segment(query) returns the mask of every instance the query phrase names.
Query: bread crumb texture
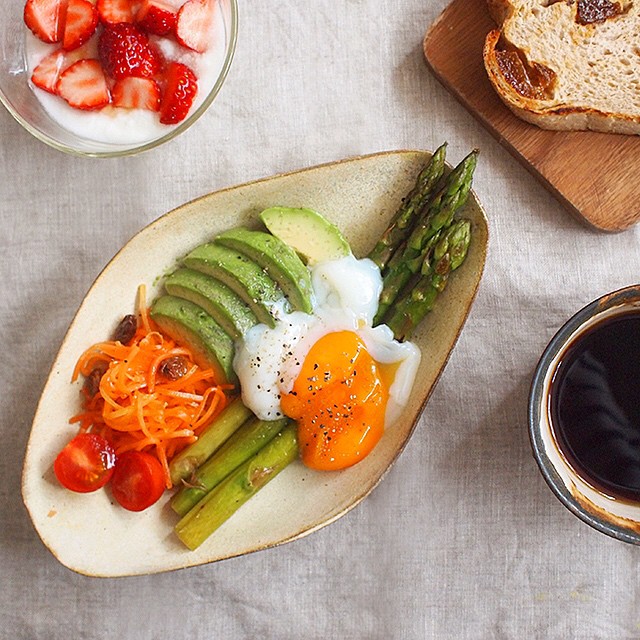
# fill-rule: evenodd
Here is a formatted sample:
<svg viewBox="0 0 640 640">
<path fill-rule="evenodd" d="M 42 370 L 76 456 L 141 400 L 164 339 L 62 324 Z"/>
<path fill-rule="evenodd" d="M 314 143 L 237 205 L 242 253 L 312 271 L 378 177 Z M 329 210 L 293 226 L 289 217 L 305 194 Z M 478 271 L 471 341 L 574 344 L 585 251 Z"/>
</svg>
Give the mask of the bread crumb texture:
<svg viewBox="0 0 640 640">
<path fill-rule="evenodd" d="M 585 129 L 636 134 L 640 133 L 640 1 L 622 0 L 616 3 L 609 0 L 488 0 L 489 9 L 499 28 L 487 34 L 484 50 L 484 62 L 490 81 L 504 102 L 519 116 L 544 128 L 559 129 Z"/>
</svg>

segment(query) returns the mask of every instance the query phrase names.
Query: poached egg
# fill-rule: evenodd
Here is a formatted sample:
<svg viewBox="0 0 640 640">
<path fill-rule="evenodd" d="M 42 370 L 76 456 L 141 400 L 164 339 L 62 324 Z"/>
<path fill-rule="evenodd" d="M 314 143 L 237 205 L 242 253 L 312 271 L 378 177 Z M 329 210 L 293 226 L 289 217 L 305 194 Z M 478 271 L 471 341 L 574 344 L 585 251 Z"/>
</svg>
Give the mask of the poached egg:
<svg viewBox="0 0 640 640">
<path fill-rule="evenodd" d="M 372 326 L 382 288 L 382 278 L 378 267 L 369 259 L 356 259 L 352 254 L 339 259 L 318 263 L 310 267 L 313 292 L 313 313 L 278 311 L 275 327 L 259 324 L 248 330 L 237 345 L 234 368 L 239 377 L 243 402 L 261 420 L 274 420 L 286 415 L 296 420 L 302 459 L 307 466 L 318 469 L 340 469 L 350 466 L 366 456 L 380 439 L 385 428 L 392 424 L 408 400 L 420 360 L 420 350 L 411 342 L 398 343 L 387 325 Z"/>
</svg>

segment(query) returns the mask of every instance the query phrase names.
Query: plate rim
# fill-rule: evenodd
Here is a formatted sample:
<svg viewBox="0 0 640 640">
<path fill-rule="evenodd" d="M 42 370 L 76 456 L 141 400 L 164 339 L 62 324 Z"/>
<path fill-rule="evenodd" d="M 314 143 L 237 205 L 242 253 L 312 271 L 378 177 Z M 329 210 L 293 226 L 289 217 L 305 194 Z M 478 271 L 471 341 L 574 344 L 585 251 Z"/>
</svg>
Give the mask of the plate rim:
<svg viewBox="0 0 640 640">
<path fill-rule="evenodd" d="M 277 541 L 254 545 L 251 549 L 229 554 L 223 557 L 202 561 L 192 556 L 193 562 L 187 561 L 181 565 L 158 569 L 115 574 L 101 573 L 72 566 L 61 559 L 56 549 L 43 538 L 31 512 L 26 494 L 27 474 L 26 462 L 32 450 L 32 440 L 33 427 L 40 417 L 43 402 L 62 353 L 65 349 L 77 319 L 84 309 L 90 294 L 98 285 L 122 254 L 136 238 L 149 232 L 169 219 L 180 215 L 183 209 L 195 206 L 213 196 L 257 185 L 274 180 L 299 175 L 321 169 L 388 156 L 432 156 L 433 150 L 402 148 L 348 156 L 340 159 L 280 172 L 244 182 L 223 187 L 195 197 L 167 211 L 141 227 L 127 239 L 99 271 L 85 292 L 65 331 L 43 385 L 31 423 L 29 435 L 24 451 L 21 478 L 21 496 L 33 526 L 43 544 L 61 564 L 74 572 L 91 577 L 111 577 L 158 574 L 210 564 L 272 548 L 300 539 L 336 521 L 360 504 L 381 482 L 393 467 L 413 436 L 422 415 L 447 365 L 465 326 L 474 303 L 485 271 L 490 237 L 490 228 L 486 213 L 475 191 L 471 189 L 470 194 L 484 228 L 485 241 L 481 245 L 476 277 L 468 298 L 465 311 L 455 333 L 451 338 L 451 345 L 445 358 L 440 364 L 432 385 L 411 416 L 411 426 L 401 445 L 395 451 L 385 468 L 373 482 L 367 485 L 345 506 L 329 517 L 311 523 L 302 529 Z"/>
</svg>

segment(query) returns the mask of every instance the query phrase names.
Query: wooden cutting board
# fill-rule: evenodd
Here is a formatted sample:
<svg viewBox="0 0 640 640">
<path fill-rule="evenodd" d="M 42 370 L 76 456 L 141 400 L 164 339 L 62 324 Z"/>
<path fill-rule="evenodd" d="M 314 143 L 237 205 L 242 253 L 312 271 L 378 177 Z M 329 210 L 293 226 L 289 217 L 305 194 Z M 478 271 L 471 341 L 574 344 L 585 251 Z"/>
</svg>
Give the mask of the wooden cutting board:
<svg viewBox="0 0 640 640">
<path fill-rule="evenodd" d="M 550 189 L 570 212 L 595 229 L 611 232 L 624 230 L 640 220 L 640 136 L 628 136 L 590 132 L 557 132 L 542 130 L 515 117 L 503 104 L 488 81 L 482 59 L 482 50 L 485 36 L 495 25 L 488 13 L 484 0 L 454 0 L 429 29 L 424 40 L 424 54 L 428 64 L 438 78 L 488 129 L 504 146 Z"/>
</svg>

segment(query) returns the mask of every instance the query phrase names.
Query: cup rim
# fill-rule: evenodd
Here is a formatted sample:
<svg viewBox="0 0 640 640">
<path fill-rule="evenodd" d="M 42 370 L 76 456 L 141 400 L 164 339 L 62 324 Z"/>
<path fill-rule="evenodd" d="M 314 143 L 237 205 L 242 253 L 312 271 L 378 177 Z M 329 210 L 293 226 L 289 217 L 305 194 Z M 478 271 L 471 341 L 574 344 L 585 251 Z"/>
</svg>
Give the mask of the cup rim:
<svg viewBox="0 0 640 640">
<path fill-rule="evenodd" d="M 38 140 L 59 151 L 78 157 L 107 158 L 132 156 L 157 147 L 175 138 L 186 130 L 198 120 L 210 106 L 220 91 L 227 77 L 236 49 L 238 33 L 238 7 L 237 0 L 220 0 L 229 2 L 230 11 L 229 32 L 229 40 L 225 52 L 224 60 L 219 74 L 213 86 L 199 107 L 186 119 L 163 136 L 127 149 L 100 151 L 91 151 L 76 149 L 58 141 L 37 129 L 14 108 L 11 102 L 0 89 L 0 102 L 20 125 Z"/>
<path fill-rule="evenodd" d="M 640 534 L 622 526 L 603 519 L 587 509 L 576 499 L 563 481 L 554 463 L 547 454 L 542 435 L 543 414 L 547 406 L 546 400 L 548 395 L 545 386 L 545 381 L 555 359 L 566 346 L 570 338 L 585 325 L 607 311 L 634 303 L 640 311 L 640 284 L 625 287 L 604 295 L 586 305 L 567 320 L 552 338 L 543 352 L 536 367 L 530 388 L 528 408 L 529 437 L 534 457 L 541 473 L 547 484 L 554 494 L 568 510 L 591 527 L 611 537 L 631 544 L 640 545 Z"/>
</svg>

